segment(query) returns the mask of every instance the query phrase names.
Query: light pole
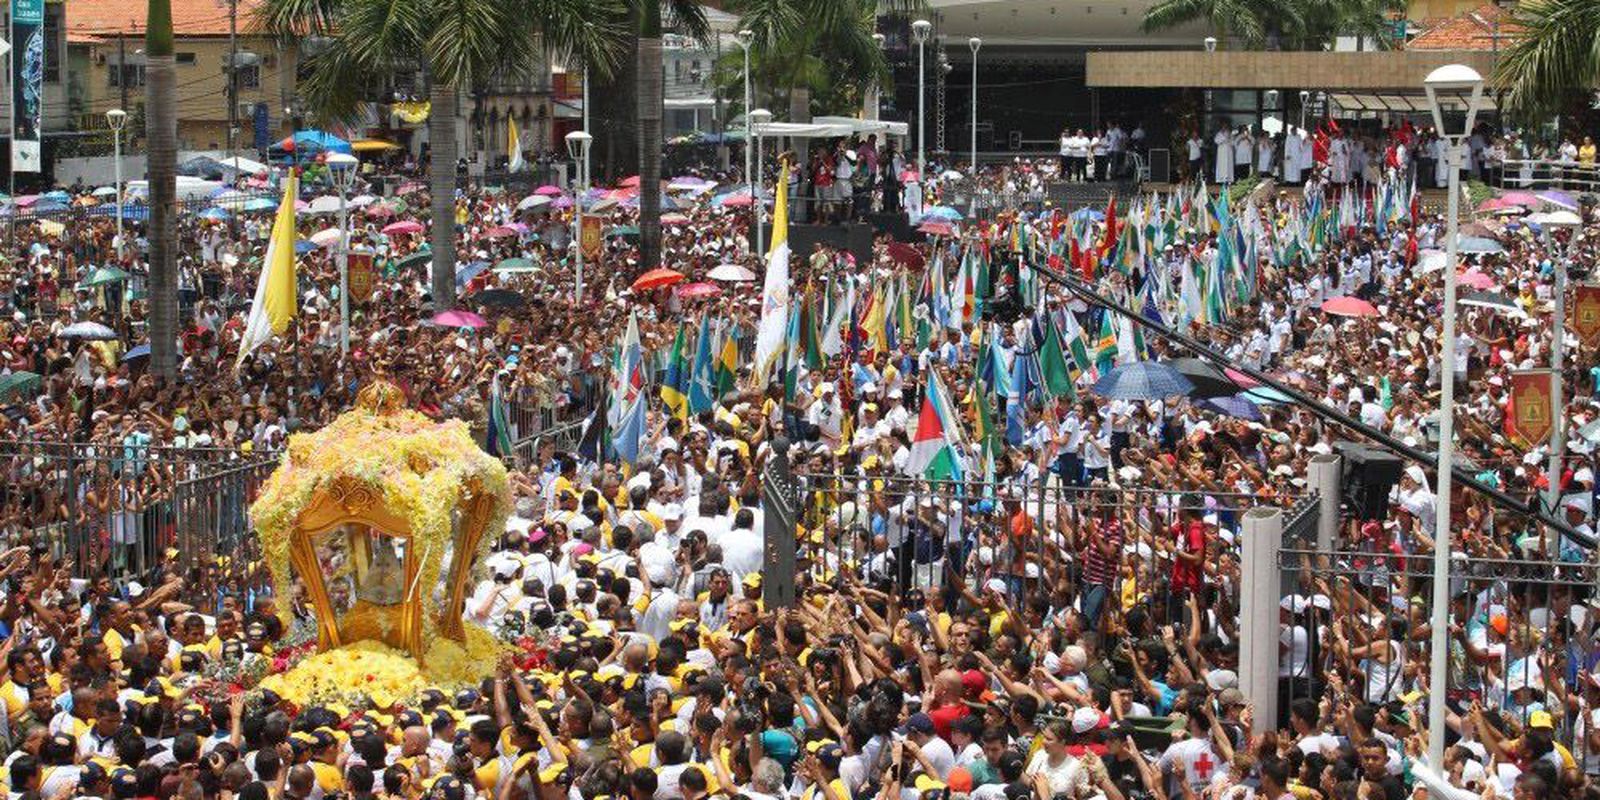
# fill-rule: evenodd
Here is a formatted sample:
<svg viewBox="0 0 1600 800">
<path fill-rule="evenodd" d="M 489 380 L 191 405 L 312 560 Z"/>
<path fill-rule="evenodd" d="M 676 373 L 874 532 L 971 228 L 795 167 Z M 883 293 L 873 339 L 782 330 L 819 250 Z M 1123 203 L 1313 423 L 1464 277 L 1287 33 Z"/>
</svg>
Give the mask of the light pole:
<svg viewBox="0 0 1600 800">
<path fill-rule="evenodd" d="M 576 260 L 574 306 L 580 305 L 582 300 L 584 256 L 583 251 L 583 196 L 587 189 L 589 179 L 588 160 L 592 136 L 585 130 L 569 132 L 565 137 L 565 141 L 569 155 L 580 167 L 579 185 L 574 204 L 576 226 L 574 237 L 576 244 Z"/>
<path fill-rule="evenodd" d="M 971 177 L 976 178 L 977 164 L 977 135 L 976 131 L 977 119 L 978 86 L 977 73 L 978 69 L 977 56 L 982 43 L 981 37 L 969 37 L 968 44 L 972 54 L 972 67 L 971 71 L 972 85 L 972 96 L 969 134 L 970 138 L 970 155 L 969 170 L 972 174 Z"/>
<path fill-rule="evenodd" d="M 1548 229 L 1566 229 L 1569 234 L 1556 263 L 1553 303 L 1553 334 L 1551 360 L 1552 370 L 1551 405 L 1553 416 L 1551 451 L 1547 475 L 1548 486 L 1546 502 L 1552 516 L 1559 518 L 1561 495 L 1560 479 L 1565 447 L 1565 431 L 1566 415 L 1564 410 L 1563 385 L 1565 321 L 1565 294 L 1568 275 L 1568 260 L 1573 237 L 1581 223 L 1581 218 L 1569 211 L 1556 211 L 1543 216 L 1542 225 Z"/>
<path fill-rule="evenodd" d="M 1438 67 L 1425 78 L 1424 86 L 1437 131 L 1447 142 L 1448 187 L 1446 256 L 1444 287 L 1443 332 L 1440 341 L 1442 367 L 1437 456 L 1436 499 L 1436 523 L 1433 560 L 1428 725 L 1428 763 L 1440 769 L 1444 758 L 1446 694 L 1448 676 L 1449 572 L 1451 541 L 1451 501 L 1453 458 L 1453 404 L 1456 352 L 1457 281 L 1460 169 L 1464 159 L 1465 141 L 1471 130 L 1483 90 L 1483 78 L 1469 66 L 1456 64 Z M 1446 129 L 1441 96 L 1465 104 L 1463 125 L 1458 129 Z M 1446 800 L 1436 791 L 1434 800 Z"/>
<path fill-rule="evenodd" d="M 764 203 L 759 196 L 759 190 L 764 180 L 764 151 L 761 146 L 761 132 L 774 116 L 767 109 L 761 108 L 750 111 L 746 118 L 755 144 L 757 160 L 755 174 L 757 179 L 752 185 L 751 192 L 754 224 L 756 237 L 756 248 L 758 256 L 765 256 L 765 239 L 762 225 L 764 218 Z"/>
<path fill-rule="evenodd" d="M 926 172 L 925 155 L 924 68 L 925 60 L 925 45 L 930 36 L 932 25 L 928 20 L 918 19 L 912 23 L 912 33 L 918 47 L 918 95 L 917 102 L 918 114 L 917 137 L 917 181 L 923 181 Z"/>
<path fill-rule="evenodd" d="M 116 198 L 115 204 L 116 220 L 116 233 L 114 241 L 114 250 L 117 261 L 120 263 L 122 259 L 123 225 L 123 182 L 120 141 L 120 135 L 126 123 L 127 114 L 122 108 L 113 108 L 105 112 L 106 120 L 114 135 L 114 163 Z"/>
<path fill-rule="evenodd" d="M 869 120 L 877 120 L 881 118 L 881 76 L 876 76 L 869 86 L 864 113 L 864 117 Z M 872 37 L 879 52 L 882 52 L 886 39 L 884 33 L 874 32 Z"/>
<path fill-rule="evenodd" d="M 1204 91 L 1200 128 L 1203 142 L 1204 132 L 1206 128 L 1207 116 L 1211 113 L 1213 105 L 1213 90 L 1207 87 Z M 1208 36 L 1203 39 L 1203 46 L 1206 53 L 1214 53 L 1217 47 L 1218 41 L 1215 36 Z"/>
<path fill-rule="evenodd" d="M 1300 122 L 1299 126 L 1301 131 L 1305 130 L 1307 106 L 1309 102 L 1311 94 L 1308 90 L 1302 90 L 1299 92 L 1300 104 Z"/>
<path fill-rule="evenodd" d="M 342 153 L 328 153 L 325 160 L 332 181 L 339 194 L 338 224 L 340 231 L 339 249 L 337 258 L 340 281 L 340 348 L 341 356 L 347 355 L 349 350 L 349 320 L 350 316 L 348 270 L 349 238 L 347 211 L 347 196 L 354 182 L 359 162 L 354 156 Z"/>
<path fill-rule="evenodd" d="M 750 117 L 751 109 L 750 48 L 753 42 L 754 33 L 748 29 L 742 29 L 735 34 L 735 41 L 741 47 L 743 54 L 743 107 L 745 114 L 746 141 L 744 165 L 744 171 L 753 198 L 755 182 L 752 172 L 753 158 L 752 149 L 754 136 Z"/>
</svg>

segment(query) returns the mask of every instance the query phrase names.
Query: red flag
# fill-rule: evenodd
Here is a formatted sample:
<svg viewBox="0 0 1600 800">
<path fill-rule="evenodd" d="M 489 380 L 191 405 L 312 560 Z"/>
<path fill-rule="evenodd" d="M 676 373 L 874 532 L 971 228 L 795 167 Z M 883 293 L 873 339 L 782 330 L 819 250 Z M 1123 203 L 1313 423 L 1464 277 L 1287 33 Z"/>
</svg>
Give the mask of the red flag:
<svg viewBox="0 0 1600 800">
<path fill-rule="evenodd" d="M 1115 196 L 1113 193 L 1109 200 L 1105 215 L 1105 229 L 1104 236 L 1097 255 L 1097 259 L 1112 251 L 1116 244 L 1118 236 L 1118 225 L 1117 221 Z"/>
</svg>

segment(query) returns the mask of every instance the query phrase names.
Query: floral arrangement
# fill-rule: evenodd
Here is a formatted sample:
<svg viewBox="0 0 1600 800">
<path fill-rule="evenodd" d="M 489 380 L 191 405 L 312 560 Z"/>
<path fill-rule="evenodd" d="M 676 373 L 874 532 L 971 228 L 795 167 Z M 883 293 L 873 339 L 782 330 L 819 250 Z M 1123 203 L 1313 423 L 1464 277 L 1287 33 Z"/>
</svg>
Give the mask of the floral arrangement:
<svg viewBox="0 0 1600 800">
<path fill-rule="evenodd" d="M 296 522 L 317 496 L 340 481 L 354 481 L 382 493 L 375 500 L 408 523 L 412 537 L 409 545 L 422 553 L 420 587 L 438 586 L 446 554 L 452 551 L 455 513 L 470 492 L 480 492 L 495 499 L 474 560 L 481 559 L 503 527 L 511 506 L 504 464 L 482 451 L 461 420 L 438 423 L 404 407 L 400 389 L 380 379 L 361 390 L 356 406 L 319 431 L 290 436 L 283 461 L 250 508 L 251 521 L 259 534 L 277 597 L 293 597 L 289 542 Z M 462 656 L 473 650 L 474 634 L 469 630 L 467 643 L 440 642 L 435 608 L 423 615 L 423 641 L 433 643 L 427 660 L 434 666 L 434 652 L 454 648 Z M 487 632 L 478 631 L 481 643 L 493 644 Z M 449 661 L 457 655 L 442 651 L 438 659 Z M 433 598 L 438 593 L 424 590 L 421 597 Z M 280 603 L 280 612 L 287 615 L 288 603 Z"/>
<path fill-rule="evenodd" d="M 386 710 L 397 704 L 411 705 L 424 688 L 437 686 L 448 690 L 476 684 L 487 666 L 497 663 L 505 648 L 480 626 L 466 625 L 466 645 L 443 638 L 433 638 L 423 667 L 404 653 L 377 642 L 361 641 L 328 651 L 308 654 L 283 671 L 266 676 L 258 685 L 299 706 L 332 703 Z"/>
</svg>

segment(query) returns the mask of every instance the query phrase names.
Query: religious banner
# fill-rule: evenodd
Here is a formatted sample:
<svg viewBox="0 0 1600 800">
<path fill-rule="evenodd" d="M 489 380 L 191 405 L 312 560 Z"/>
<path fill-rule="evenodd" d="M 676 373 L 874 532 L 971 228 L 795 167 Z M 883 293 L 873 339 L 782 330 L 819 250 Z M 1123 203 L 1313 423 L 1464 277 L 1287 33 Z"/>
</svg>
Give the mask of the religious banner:
<svg viewBox="0 0 1600 800">
<path fill-rule="evenodd" d="M 1531 449 L 1545 442 L 1553 429 L 1553 414 L 1551 399 L 1553 372 L 1549 369 L 1513 371 L 1510 376 L 1511 416 L 1507 432 L 1516 444 L 1526 449 Z"/>
<path fill-rule="evenodd" d="M 1583 344 L 1592 346 L 1600 344 L 1600 284 L 1590 283 L 1580 283 L 1573 286 L 1570 326 Z"/>
<path fill-rule="evenodd" d="M 374 262 L 374 254 L 369 251 L 353 251 L 348 254 L 347 281 L 352 303 L 365 303 L 370 300 L 377 280 Z"/>
<path fill-rule="evenodd" d="M 600 256 L 603 241 L 602 232 L 603 220 L 595 215 L 582 218 L 582 226 L 579 236 L 580 247 L 585 259 L 591 262 L 597 262 Z"/>
<path fill-rule="evenodd" d="M 11 66 L 11 164 L 13 172 L 39 172 L 41 168 L 42 81 L 44 68 L 44 50 L 47 45 L 43 28 L 44 0 L 11 0 L 11 40 L 13 44 Z"/>
</svg>

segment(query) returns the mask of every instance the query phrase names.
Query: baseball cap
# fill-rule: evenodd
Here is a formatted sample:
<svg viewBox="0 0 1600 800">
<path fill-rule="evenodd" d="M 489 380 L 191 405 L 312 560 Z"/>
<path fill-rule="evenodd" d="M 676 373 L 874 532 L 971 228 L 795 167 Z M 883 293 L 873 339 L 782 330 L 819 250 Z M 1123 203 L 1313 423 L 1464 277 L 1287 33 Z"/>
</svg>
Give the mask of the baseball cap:
<svg viewBox="0 0 1600 800">
<path fill-rule="evenodd" d="M 1100 725 L 1101 715 L 1099 711 L 1091 707 L 1085 706 L 1075 710 L 1071 717 L 1072 731 L 1076 734 L 1083 734 L 1092 731 Z"/>
<path fill-rule="evenodd" d="M 913 732 L 932 734 L 935 729 L 931 718 L 928 714 L 921 712 L 910 715 L 901 731 L 902 733 Z"/>
<path fill-rule="evenodd" d="M 1528 728 L 1533 729 L 1553 729 L 1553 716 L 1548 712 L 1543 710 L 1539 710 L 1531 713 L 1528 719 Z"/>
</svg>

